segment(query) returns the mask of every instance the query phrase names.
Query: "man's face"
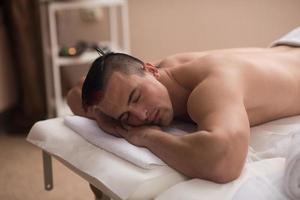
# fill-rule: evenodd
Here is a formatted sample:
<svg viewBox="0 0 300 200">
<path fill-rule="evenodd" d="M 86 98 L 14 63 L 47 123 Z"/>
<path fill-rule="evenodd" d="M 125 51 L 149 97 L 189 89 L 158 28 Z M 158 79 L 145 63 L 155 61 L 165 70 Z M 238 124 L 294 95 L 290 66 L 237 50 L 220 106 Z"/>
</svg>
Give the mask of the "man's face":
<svg viewBox="0 0 300 200">
<path fill-rule="evenodd" d="M 136 74 L 127 75 L 120 72 L 113 72 L 113 73 L 108 81 L 106 90 L 103 98 L 97 107 L 105 114 L 111 117 L 119 120 L 126 124 L 136 126 L 147 124 L 153 124 L 166 126 L 173 120 L 173 113 L 172 104 L 166 87 L 159 82 L 151 73 L 147 72 L 145 76 L 140 76 Z"/>
</svg>

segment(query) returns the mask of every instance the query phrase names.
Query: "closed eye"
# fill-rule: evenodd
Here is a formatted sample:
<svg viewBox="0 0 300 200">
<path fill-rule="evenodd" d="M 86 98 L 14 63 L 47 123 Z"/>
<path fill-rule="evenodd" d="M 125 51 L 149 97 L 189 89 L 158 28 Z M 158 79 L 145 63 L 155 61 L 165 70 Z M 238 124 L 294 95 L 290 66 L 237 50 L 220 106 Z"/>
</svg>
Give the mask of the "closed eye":
<svg viewBox="0 0 300 200">
<path fill-rule="evenodd" d="M 140 92 L 138 96 L 137 94 L 137 96 L 134 100 L 133 103 L 137 103 L 139 100 L 141 96 Z"/>
</svg>

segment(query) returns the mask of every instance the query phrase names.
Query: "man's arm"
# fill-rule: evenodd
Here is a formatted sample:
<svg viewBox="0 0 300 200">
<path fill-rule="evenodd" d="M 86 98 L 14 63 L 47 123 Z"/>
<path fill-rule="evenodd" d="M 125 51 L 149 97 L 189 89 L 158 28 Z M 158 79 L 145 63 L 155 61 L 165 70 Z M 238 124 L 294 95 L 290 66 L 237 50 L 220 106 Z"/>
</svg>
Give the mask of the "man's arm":
<svg viewBox="0 0 300 200">
<path fill-rule="evenodd" d="M 85 117 L 96 120 L 98 126 L 106 132 L 111 134 L 117 137 L 119 137 L 119 136 L 115 130 L 115 127 L 119 125 L 119 122 L 112 118 L 102 113 L 98 108 L 94 106 L 88 107 L 87 111 L 85 111 L 82 107 L 81 93 L 82 87 L 84 80 L 84 78 L 82 78 L 79 83 L 70 90 L 67 95 L 67 102 L 71 110 L 75 115 L 79 115 L 80 116 Z"/>
<path fill-rule="evenodd" d="M 84 80 L 84 76 L 68 93 L 67 96 L 67 103 L 71 110 L 75 115 L 86 117 L 93 119 L 94 119 L 94 117 L 90 109 L 86 113 L 82 107 L 81 93 L 82 87 Z"/>
<path fill-rule="evenodd" d="M 232 181 L 239 176 L 244 165 L 248 147 L 248 141 L 250 129 L 247 114 L 244 106 L 240 88 L 235 83 L 217 78 L 217 80 L 212 80 L 217 77 L 212 78 L 196 88 L 192 93 L 188 102 L 190 114 L 193 120 L 201 126 L 201 130 L 184 136 L 178 137 L 171 135 L 160 130 L 146 127 L 138 128 L 133 128 L 128 131 L 118 130 L 121 135 L 131 142 L 138 145 L 146 147 L 163 160 L 170 166 L 182 173 L 190 177 L 206 179 L 221 183 Z"/>
</svg>

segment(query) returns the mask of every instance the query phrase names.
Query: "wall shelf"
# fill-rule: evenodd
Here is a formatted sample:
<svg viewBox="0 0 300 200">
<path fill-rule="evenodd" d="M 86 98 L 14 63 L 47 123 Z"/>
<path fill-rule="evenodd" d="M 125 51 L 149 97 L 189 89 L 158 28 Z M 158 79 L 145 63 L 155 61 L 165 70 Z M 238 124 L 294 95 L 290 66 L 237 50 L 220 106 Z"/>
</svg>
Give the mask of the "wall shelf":
<svg viewBox="0 0 300 200">
<path fill-rule="evenodd" d="M 52 63 L 45 63 L 46 88 L 47 94 L 48 117 L 55 117 L 70 114 L 70 109 L 66 108 L 65 98 L 62 95 L 61 71 L 61 67 L 69 66 L 71 67 L 75 65 L 90 63 L 99 56 L 97 52 L 87 51 L 77 57 L 60 57 L 58 53 L 60 48 L 58 43 L 57 24 L 56 11 L 88 8 L 102 7 L 108 9 L 109 32 L 110 34 L 109 41 L 101 41 L 101 45 L 108 46 L 112 51 L 130 53 L 129 38 L 128 6 L 127 0 L 85 0 L 51 1 L 39 1 L 46 7 L 44 11 L 46 11 L 47 15 L 42 22 L 42 29 L 46 29 L 49 32 L 45 33 L 46 30 L 42 30 L 44 53 L 44 60 L 48 60 Z M 117 8 L 120 7 L 121 22 L 118 24 L 118 17 Z M 119 41 L 118 35 L 119 31 L 122 33 L 122 42 Z M 45 37 L 45 35 L 49 35 L 48 46 Z M 40 14 L 43 14 L 42 10 Z"/>
</svg>

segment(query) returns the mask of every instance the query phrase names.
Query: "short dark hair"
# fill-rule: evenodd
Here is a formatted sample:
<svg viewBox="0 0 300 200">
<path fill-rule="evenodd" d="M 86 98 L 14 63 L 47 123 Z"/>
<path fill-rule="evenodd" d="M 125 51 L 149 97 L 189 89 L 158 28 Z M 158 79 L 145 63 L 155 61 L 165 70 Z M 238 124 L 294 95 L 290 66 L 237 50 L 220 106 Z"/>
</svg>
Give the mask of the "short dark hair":
<svg viewBox="0 0 300 200">
<path fill-rule="evenodd" d="M 125 74 L 137 74 L 143 76 L 144 72 L 143 68 L 144 64 L 141 60 L 130 55 L 123 53 L 116 53 L 110 52 L 99 57 L 93 62 L 88 72 L 83 84 L 82 91 L 82 106 L 86 112 L 88 107 L 96 104 L 100 101 L 103 96 L 105 88 L 111 74 L 115 71 L 119 71 Z"/>
</svg>

